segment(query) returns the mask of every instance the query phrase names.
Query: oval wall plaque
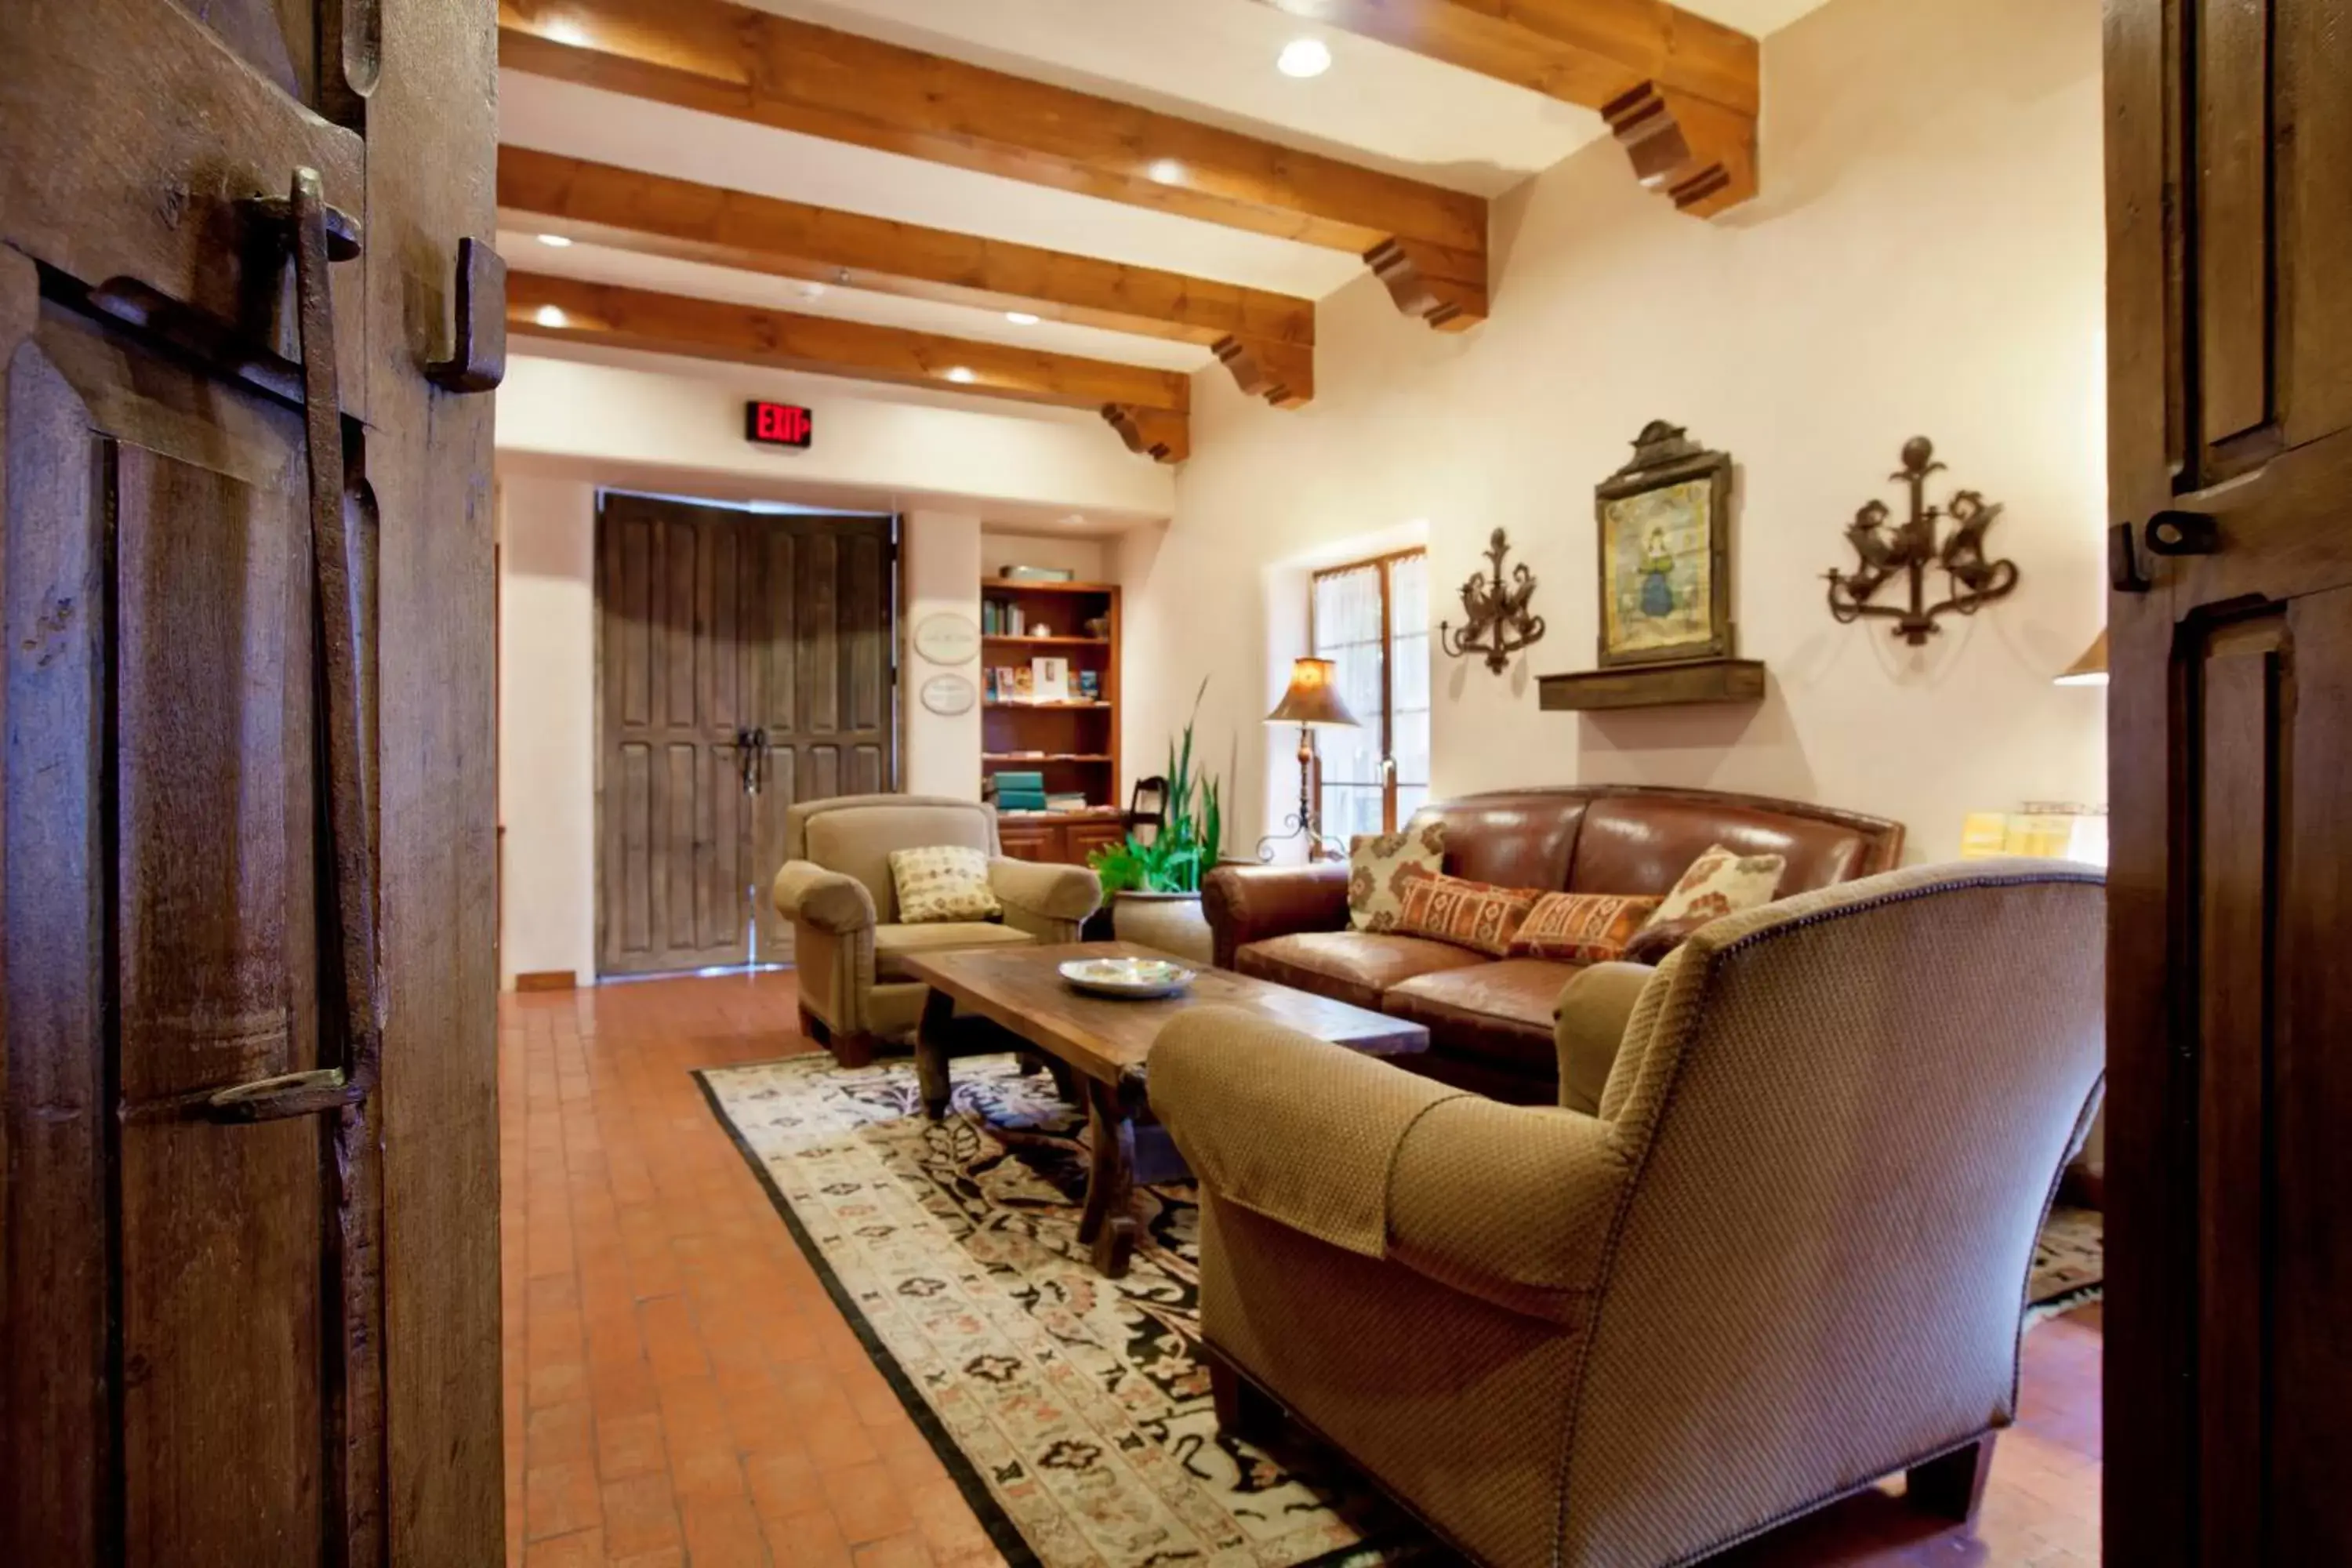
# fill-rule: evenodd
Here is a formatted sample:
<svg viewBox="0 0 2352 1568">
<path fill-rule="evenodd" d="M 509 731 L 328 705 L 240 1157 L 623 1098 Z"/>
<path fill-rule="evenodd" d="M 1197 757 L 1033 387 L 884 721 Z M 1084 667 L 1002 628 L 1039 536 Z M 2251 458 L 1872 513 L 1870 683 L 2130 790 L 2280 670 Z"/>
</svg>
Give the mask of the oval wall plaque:
<svg viewBox="0 0 2352 1568">
<path fill-rule="evenodd" d="M 967 678 L 955 674 L 941 674 L 930 678 L 922 683 L 919 693 L 921 702 L 928 710 L 942 716 L 959 715 L 970 710 L 973 705 L 976 694 L 973 683 Z"/>
<path fill-rule="evenodd" d="M 980 646 L 980 629 L 971 618 L 956 611 L 934 613 L 916 624 L 914 644 L 917 652 L 929 662 L 951 666 L 968 663 L 977 657 Z"/>
</svg>

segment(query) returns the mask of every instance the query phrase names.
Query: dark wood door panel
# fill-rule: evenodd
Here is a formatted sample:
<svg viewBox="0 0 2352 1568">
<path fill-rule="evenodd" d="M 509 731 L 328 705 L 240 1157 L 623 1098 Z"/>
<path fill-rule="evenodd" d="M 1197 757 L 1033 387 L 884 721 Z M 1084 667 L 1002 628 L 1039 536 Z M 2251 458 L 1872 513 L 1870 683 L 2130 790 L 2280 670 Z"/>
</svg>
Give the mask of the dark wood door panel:
<svg viewBox="0 0 2352 1568">
<path fill-rule="evenodd" d="M 600 967 L 607 973 L 649 973 L 742 962 L 754 952 L 745 921 L 755 920 L 761 956 L 785 956 L 785 932 L 767 909 L 766 890 L 782 859 L 782 814 L 793 801 L 888 789 L 895 779 L 890 520 L 772 515 L 615 494 L 600 509 L 604 766 Z M 738 742 L 746 730 L 764 731 L 765 750 L 749 759 Z"/>
<path fill-rule="evenodd" d="M 2119 582 L 2111 602 L 2107 1438 L 2105 1546 L 2110 1561 L 2151 1566 L 2352 1561 L 2352 1517 L 2340 1494 L 2352 1461 L 2352 1343 L 2343 1331 L 2352 1275 L 2352 1052 L 2343 1048 L 2352 976 L 2340 953 L 2352 868 L 2352 0 L 2110 0 L 2106 34 L 2110 506 L 2137 540 L 2158 510 L 2193 513 L 2215 524 L 2208 551 L 2138 557 L 2146 586 Z"/>
</svg>

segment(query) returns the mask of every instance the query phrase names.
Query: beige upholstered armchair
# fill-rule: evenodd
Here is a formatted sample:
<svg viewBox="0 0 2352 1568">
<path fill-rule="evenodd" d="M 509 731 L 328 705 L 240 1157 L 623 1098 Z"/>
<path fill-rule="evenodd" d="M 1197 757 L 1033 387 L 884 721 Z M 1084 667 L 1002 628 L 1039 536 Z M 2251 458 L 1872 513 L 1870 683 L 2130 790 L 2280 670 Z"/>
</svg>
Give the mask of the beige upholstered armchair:
<svg viewBox="0 0 2352 1568">
<path fill-rule="evenodd" d="M 1961 1517 L 1972 1511 L 1994 1431 L 2012 1419 L 2023 1286 L 2056 1176 L 2095 1108 L 2102 1082 L 2103 890 L 2097 872 L 2052 862 L 1997 861 L 1886 872 L 1708 924 L 1646 979 L 1593 1113 L 1497 1103 L 1234 1013 L 1200 1008 L 1175 1019 L 1153 1048 L 1150 1099 L 1202 1183 L 1201 1307 L 1223 1421 L 1238 1426 L 1286 1412 L 1320 1431 L 1463 1549 L 1507 1568 L 1681 1563 L 1904 1469 L 1916 1502 Z"/>
<path fill-rule="evenodd" d="M 1099 879 L 1085 867 L 1024 862 L 1002 857 L 993 807 L 948 797 L 868 794 L 793 805 L 786 815 L 786 859 L 772 885 L 776 910 L 793 922 L 802 1028 L 828 1046 L 843 1066 L 865 1066 L 878 1042 L 908 1033 L 919 1021 L 927 988 L 897 967 L 909 952 L 1017 943 L 1076 942 L 1082 923 L 1100 901 Z M 888 855 L 895 849 L 961 845 L 991 855 L 991 884 L 1004 910 L 1002 921 L 899 923 Z"/>
</svg>

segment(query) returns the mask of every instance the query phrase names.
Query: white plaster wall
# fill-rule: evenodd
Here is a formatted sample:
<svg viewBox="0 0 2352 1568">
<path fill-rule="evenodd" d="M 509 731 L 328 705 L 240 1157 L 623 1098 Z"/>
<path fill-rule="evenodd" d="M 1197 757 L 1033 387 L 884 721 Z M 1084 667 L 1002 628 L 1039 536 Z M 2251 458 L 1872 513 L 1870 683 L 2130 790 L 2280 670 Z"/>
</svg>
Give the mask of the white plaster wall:
<svg viewBox="0 0 2352 1568">
<path fill-rule="evenodd" d="M 500 527 L 499 794 L 502 839 L 500 982 L 510 985 L 515 973 L 570 970 L 584 983 L 594 972 L 594 895 L 593 485 L 582 481 L 501 475 L 499 486 Z"/>
<path fill-rule="evenodd" d="M 929 615 L 952 611 L 978 625 L 983 540 L 977 514 L 916 510 L 902 518 L 902 574 L 905 595 L 902 621 L 901 684 L 905 721 L 902 780 L 907 792 L 977 799 L 981 784 L 982 715 L 978 696 L 984 660 L 978 655 L 961 666 L 932 665 L 914 650 L 914 630 Z M 961 675 L 976 688 L 973 705 L 961 715 L 944 716 L 929 711 L 919 699 L 924 681 L 942 672 Z"/>
<path fill-rule="evenodd" d="M 1323 302 L 1317 401 L 1300 412 L 1265 409 L 1213 374 L 1196 379 L 1195 445 L 1165 537 L 1120 553 L 1129 590 L 1128 752 L 1138 766 L 1163 745 L 1207 672 L 1203 742 L 1230 747 L 1269 821 L 1296 796 L 1290 736 L 1268 737 L 1260 720 L 1304 639 L 1303 565 L 1421 531 L 1432 553 L 1433 619 L 1461 617 L 1452 597 L 1498 525 L 1538 577 L 1548 637 L 1498 679 L 1475 661 L 1438 659 L 1433 723 L 1439 793 L 1580 780 L 1677 783 L 1816 799 L 1904 820 L 1913 858 L 1950 856 L 1966 813 L 2040 799 L 2104 800 L 2104 713 L 2099 692 L 2049 684 L 2091 639 L 2103 617 L 2104 416 L 2102 120 L 2098 0 L 1836 0 L 1765 41 L 1762 197 L 1710 223 L 1689 219 L 1634 184 L 1615 144 L 1598 142 L 1496 204 L 1494 315 L 1459 337 L 1404 319 L 1369 277 Z M 1580 715 L 1538 711 L 1533 675 L 1593 668 L 1596 625 L 1593 487 L 1625 460 L 1633 435 L 1654 417 L 1669 418 L 1739 461 L 1734 543 L 1739 653 L 1768 663 L 1771 689 L 1761 707 Z M 1930 435 L 1955 481 L 2007 504 L 1990 542 L 2023 573 L 2016 595 L 1911 651 L 1878 626 L 1833 625 L 1822 603 L 1824 569 L 1853 562 L 1840 529 L 1869 498 L 1901 499 L 1886 481 L 1906 437 Z"/>
<path fill-rule="evenodd" d="M 1090 538 L 1071 538 L 990 531 L 982 535 L 981 544 L 981 572 L 992 579 L 1006 564 L 1069 569 L 1079 582 L 1103 582 L 1108 552 L 1106 541 Z"/>
</svg>

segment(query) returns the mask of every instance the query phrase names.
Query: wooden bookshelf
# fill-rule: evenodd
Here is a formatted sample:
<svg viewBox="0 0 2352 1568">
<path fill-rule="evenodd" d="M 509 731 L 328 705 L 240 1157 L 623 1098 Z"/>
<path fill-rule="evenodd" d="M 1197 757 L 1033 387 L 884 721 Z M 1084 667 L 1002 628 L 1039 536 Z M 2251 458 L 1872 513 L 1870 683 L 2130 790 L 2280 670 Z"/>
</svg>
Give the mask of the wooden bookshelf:
<svg viewBox="0 0 2352 1568">
<path fill-rule="evenodd" d="M 1073 694 L 1068 701 L 1040 702 L 991 696 L 982 702 L 982 772 L 1027 771 L 1043 773 L 1048 794 L 1083 794 L 1091 808 L 1105 812 L 1121 807 L 1118 714 L 1119 690 L 1120 594 L 1117 584 L 1024 581 L 986 576 L 982 580 L 983 690 L 993 669 L 1029 670 L 1034 658 L 1053 657 L 1067 660 Z M 1091 700 L 1075 696 L 1080 671 L 1094 672 L 1099 695 Z M 1025 630 L 1019 635 L 1003 628 L 1012 610 L 1018 607 Z M 1108 636 L 1087 633 L 1086 622 L 1107 619 Z M 1046 635 L 1029 634 L 1026 626 L 1046 626 Z"/>
</svg>

